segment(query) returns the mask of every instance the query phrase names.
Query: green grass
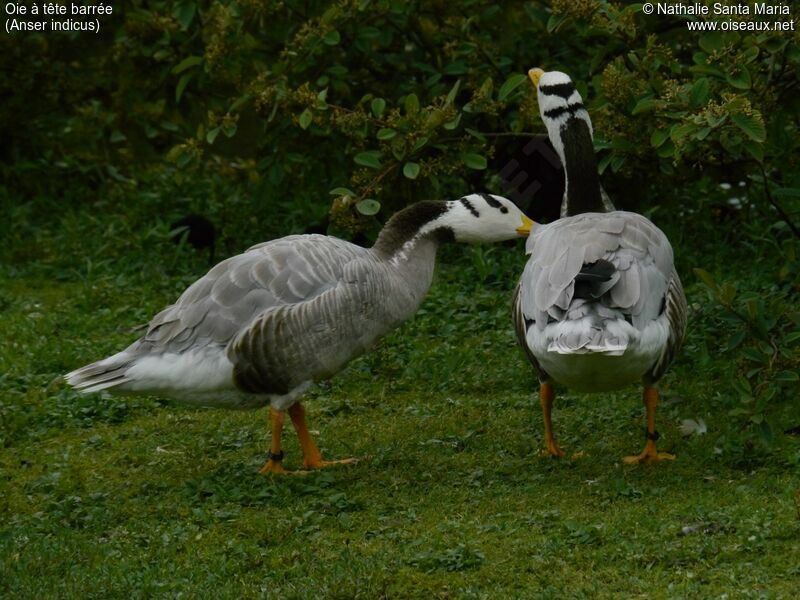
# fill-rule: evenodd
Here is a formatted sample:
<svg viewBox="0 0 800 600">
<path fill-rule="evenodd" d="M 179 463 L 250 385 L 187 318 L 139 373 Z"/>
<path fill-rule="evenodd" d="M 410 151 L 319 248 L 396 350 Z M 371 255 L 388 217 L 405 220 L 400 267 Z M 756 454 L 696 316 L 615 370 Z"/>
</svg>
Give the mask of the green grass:
<svg viewBox="0 0 800 600">
<path fill-rule="evenodd" d="M 0 273 L 0 446 L 0 596 L 7 597 L 278 597 L 670 597 L 795 597 L 800 584 L 800 445 L 796 437 L 780 435 L 768 446 L 740 436 L 739 423 L 731 416 L 734 361 L 716 345 L 711 306 L 692 277 L 685 277 L 694 318 L 688 345 L 662 384 L 664 402 L 659 413 L 660 449 L 676 452 L 679 460 L 650 467 L 622 466 L 621 456 L 639 451 L 644 440 L 640 390 L 633 388 L 613 394 L 581 395 L 559 391 L 553 418 L 563 448 L 582 456 L 556 461 L 539 455 L 542 433 L 534 380 L 514 340 L 508 313 L 510 291 L 525 259 L 520 248 L 447 248 L 430 296 L 417 316 L 328 384 L 321 385 L 306 398 L 311 427 L 326 457 L 361 456 L 362 462 L 301 477 L 266 478 L 258 475 L 268 441 L 266 410 L 239 412 L 188 409 L 151 398 L 80 397 L 60 383 L 59 374 L 116 350 L 136 337 L 131 328 L 145 321 L 203 271 L 203 259 L 150 233 L 114 245 L 91 225 L 41 234 L 47 250 L 27 261 L 16 246 Z M 760 285 L 769 274 L 755 273 L 732 247 L 673 228 L 683 273 L 697 265 Z M 780 431 L 800 422 L 800 412 L 789 396 L 771 415 Z M 684 418 L 704 418 L 709 433 L 682 438 L 678 426 Z M 298 468 L 301 453 L 290 427 L 284 435 L 287 467 Z M 713 264 L 698 262 L 714 247 Z"/>
</svg>

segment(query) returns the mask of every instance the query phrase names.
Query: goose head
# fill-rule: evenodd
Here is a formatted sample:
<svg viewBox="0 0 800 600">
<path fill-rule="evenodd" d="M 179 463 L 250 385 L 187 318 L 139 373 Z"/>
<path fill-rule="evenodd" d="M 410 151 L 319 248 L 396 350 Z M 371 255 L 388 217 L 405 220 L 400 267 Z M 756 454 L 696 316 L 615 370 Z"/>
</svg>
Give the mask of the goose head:
<svg viewBox="0 0 800 600">
<path fill-rule="evenodd" d="M 381 231 L 373 248 L 377 253 L 386 257 L 405 256 L 423 240 L 432 241 L 437 245 L 441 242 L 455 241 L 460 242 L 496 242 L 528 236 L 534 223 L 512 202 L 504 197 L 486 194 L 471 194 L 458 200 L 448 201 L 421 201 L 409 206 L 392 216 Z"/>
<path fill-rule="evenodd" d="M 592 140 L 593 130 L 591 120 L 583 104 L 583 100 L 571 78 L 567 74 L 557 71 L 546 72 L 539 68 L 533 68 L 528 73 L 529 77 L 536 87 L 541 118 L 545 125 L 552 143 L 556 146 L 558 153 L 562 157 L 564 148 L 561 130 L 569 121 L 577 119 L 583 122 L 588 130 L 589 140 Z"/>
<path fill-rule="evenodd" d="M 566 74 L 558 71 L 545 71 L 536 67 L 528 72 L 529 77 L 537 89 L 540 115 L 553 145 L 565 169 L 565 192 L 562 207 L 562 216 L 574 215 L 584 212 L 603 212 L 607 209 L 602 200 L 593 143 L 593 130 L 591 120 L 573 80 Z"/>
<path fill-rule="evenodd" d="M 481 242 L 491 243 L 528 236 L 534 223 L 510 200 L 501 196 L 486 194 L 471 194 L 460 199 L 446 202 L 443 214 L 428 225 L 432 228 L 445 228 L 452 232 L 454 240 L 458 242 L 476 243 Z"/>
</svg>

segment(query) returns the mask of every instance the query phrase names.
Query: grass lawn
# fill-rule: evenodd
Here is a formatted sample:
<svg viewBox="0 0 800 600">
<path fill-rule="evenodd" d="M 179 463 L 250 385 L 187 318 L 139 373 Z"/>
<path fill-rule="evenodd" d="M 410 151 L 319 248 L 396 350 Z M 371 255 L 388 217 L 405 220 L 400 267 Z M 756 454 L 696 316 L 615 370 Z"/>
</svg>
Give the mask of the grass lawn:
<svg viewBox="0 0 800 600">
<path fill-rule="evenodd" d="M 306 400 L 311 426 L 326 457 L 364 456 L 360 463 L 303 476 L 268 478 L 258 475 L 268 442 L 266 410 L 234 412 L 189 409 L 151 398 L 79 397 L 61 382 L 58 375 L 117 350 L 136 337 L 131 328 L 144 322 L 203 271 L 203 259 L 165 243 L 130 254 L 130 244 L 109 251 L 90 239 L 85 263 L 77 239 L 71 247 L 26 261 L 17 257 L 0 271 L 0 596 L 11 598 L 76 597 L 367 597 L 648 597 L 797 597 L 800 581 L 800 440 L 781 434 L 768 446 L 742 442 L 730 410 L 733 361 L 715 345 L 705 296 L 689 273 L 702 250 L 681 255 L 694 320 L 686 348 L 661 386 L 664 400 L 659 413 L 660 449 L 677 453 L 677 461 L 648 467 L 621 465 L 622 456 L 639 451 L 645 439 L 639 388 L 613 394 L 579 395 L 560 390 L 553 415 L 557 436 L 571 458 L 553 460 L 539 455 L 543 437 L 534 379 L 514 340 L 509 317 L 510 292 L 525 260 L 520 247 L 446 249 L 430 296 L 417 316 L 331 382 L 317 387 Z M 786 402 L 774 417 L 782 430 L 800 422 L 796 403 Z M 300 450 L 289 426 L 284 437 L 288 468 L 299 467 Z M 678 425 L 689 417 L 707 422 L 707 434 L 682 437 Z M 723 254 L 714 259 L 734 271 L 748 272 L 749 264 L 733 263 Z"/>
</svg>

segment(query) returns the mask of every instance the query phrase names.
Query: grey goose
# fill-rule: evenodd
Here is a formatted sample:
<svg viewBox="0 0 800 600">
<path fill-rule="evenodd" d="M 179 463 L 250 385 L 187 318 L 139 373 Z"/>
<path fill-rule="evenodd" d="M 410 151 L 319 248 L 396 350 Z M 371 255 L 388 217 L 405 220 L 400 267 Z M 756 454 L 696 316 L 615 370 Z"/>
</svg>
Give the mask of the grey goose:
<svg viewBox="0 0 800 600">
<path fill-rule="evenodd" d="M 310 436 L 300 398 L 313 382 L 329 378 L 416 312 L 431 283 L 437 249 L 441 242 L 496 242 L 528 235 L 532 222 L 508 199 L 487 194 L 475 194 L 453 201 L 422 201 L 392 215 L 370 249 L 324 235 L 293 235 L 253 246 L 244 253 L 220 262 L 150 321 L 143 336 L 119 353 L 66 374 L 66 381 L 82 393 L 106 391 L 123 394 L 150 394 L 172 398 L 188 405 L 251 409 L 269 404 L 272 435 L 269 457 L 261 473 L 283 473 L 281 438 L 285 410 L 289 413 L 302 448 L 304 468 L 312 469 L 343 461 L 324 461 Z"/>
<path fill-rule="evenodd" d="M 564 73 L 533 69 L 528 73 L 537 89 L 541 117 L 565 170 L 565 187 L 560 220 L 534 227 L 525 246 L 530 256 L 515 292 L 512 312 L 517 338 L 539 378 L 547 454 L 563 456 L 552 432 L 553 382 L 578 391 L 594 392 L 618 389 L 636 382 L 643 382 L 646 414 L 646 443 L 642 453 L 624 458 L 626 463 L 648 463 L 675 457 L 656 449 L 655 414 L 659 396 L 656 386 L 680 348 L 686 329 L 686 302 L 681 282 L 673 263 L 673 250 L 665 234 L 643 215 L 615 210 L 599 183 L 591 121 L 572 80 Z"/>
</svg>

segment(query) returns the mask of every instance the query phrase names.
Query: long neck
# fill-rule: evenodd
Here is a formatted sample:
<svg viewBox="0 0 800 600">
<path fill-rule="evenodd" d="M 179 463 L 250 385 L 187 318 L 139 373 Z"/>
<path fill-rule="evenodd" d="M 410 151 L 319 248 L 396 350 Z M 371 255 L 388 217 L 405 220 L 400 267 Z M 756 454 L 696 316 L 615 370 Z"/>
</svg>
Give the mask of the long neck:
<svg viewBox="0 0 800 600">
<path fill-rule="evenodd" d="M 561 212 L 561 216 L 569 216 L 587 212 L 604 212 L 608 209 L 603 202 L 592 138 L 588 124 L 584 119 L 572 116 L 559 129 L 561 157 L 565 170 L 565 192 Z"/>
<path fill-rule="evenodd" d="M 453 240 L 453 233 L 451 229 L 444 227 L 432 227 L 431 223 L 440 217 L 449 209 L 446 202 L 423 201 L 414 204 L 400 211 L 390 218 L 380 233 L 372 249 L 381 259 L 407 259 L 411 253 L 422 250 L 427 253 L 432 249 L 435 256 L 435 250 L 439 243 Z"/>
</svg>

